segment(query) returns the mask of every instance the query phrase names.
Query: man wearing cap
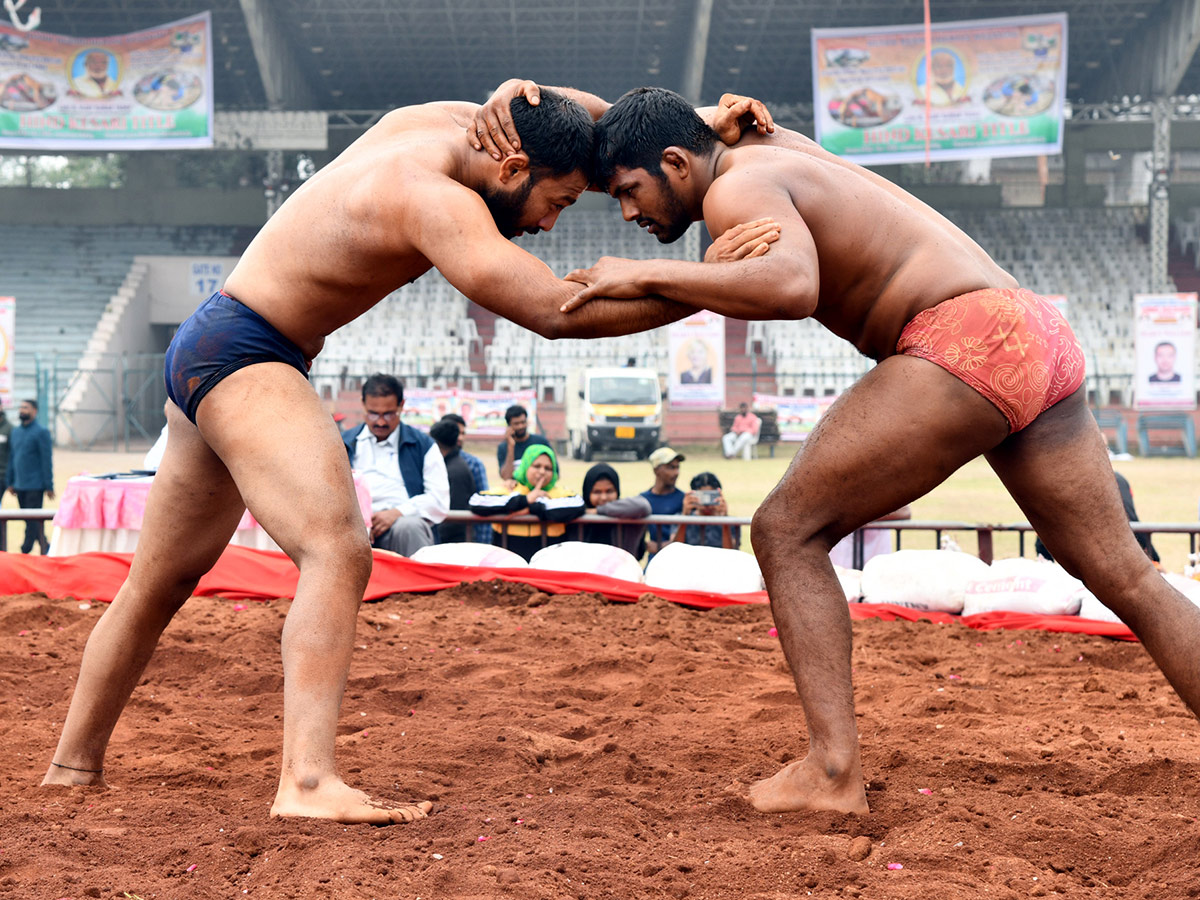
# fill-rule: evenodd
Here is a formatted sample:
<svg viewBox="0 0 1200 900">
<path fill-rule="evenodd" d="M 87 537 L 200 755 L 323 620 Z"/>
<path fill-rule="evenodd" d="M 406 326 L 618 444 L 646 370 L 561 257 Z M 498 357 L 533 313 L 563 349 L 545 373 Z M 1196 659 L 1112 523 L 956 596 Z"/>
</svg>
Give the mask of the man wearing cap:
<svg viewBox="0 0 1200 900">
<path fill-rule="evenodd" d="M 676 485 L 680 470 L 679 464 L 686 458 L 669 447 L 661 447 L 650 454 L 649 461 L 655 473 L 655 483 L 651 488 L 641 494 L 650 504 L 653 515 L 680 515 L 683 509 L 684 492 L 678 489 Z M 664 544 L 670 541 L 675 530 L 673 526 L 651 524 L 647 531 L 647 546 L 649 558 L 653 557 Z"/>
</svg>

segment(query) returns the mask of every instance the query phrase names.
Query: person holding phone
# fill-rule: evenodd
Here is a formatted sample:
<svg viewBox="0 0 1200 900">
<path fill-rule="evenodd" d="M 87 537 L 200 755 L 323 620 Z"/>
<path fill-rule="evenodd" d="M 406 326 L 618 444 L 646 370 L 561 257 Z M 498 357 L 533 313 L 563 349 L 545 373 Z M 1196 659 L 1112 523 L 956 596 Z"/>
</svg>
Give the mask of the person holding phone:
<svg viewBox="0 0 1200 900">
<path fill-rule="evenodd" d="M 714 473 L 706 471 L 695 475 L 690 483 L 691 490 L 684 495 L 682 514 L 702 516 L 727 516 L 728 510 L 720 481 Z M 739 549 L 741 541 L 741 526 L 688 524 L 678 526 L 672 541 L 701 546 L 707 546 L 728 549 Z"/>
</svg>

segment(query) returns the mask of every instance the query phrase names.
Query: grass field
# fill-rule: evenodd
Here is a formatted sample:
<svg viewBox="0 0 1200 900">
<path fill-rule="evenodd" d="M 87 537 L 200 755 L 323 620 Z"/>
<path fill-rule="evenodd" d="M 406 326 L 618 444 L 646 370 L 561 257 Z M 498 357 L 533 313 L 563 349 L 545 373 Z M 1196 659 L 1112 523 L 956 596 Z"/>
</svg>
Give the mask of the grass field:
<svg viewBox="0 0 1200 900">
<path fill-rule="evenodd" d="M 1148 522 L 1196 522 L 1200 488 L 1200 461 L 1183 458 L 1134 459 L 1113 462 L 1115 466 L 1130 482 L 1140 520 Z M 975 460 L 912 506 L 914 519 L 998 524 L 1025 521 L 1022 514 L 984 461 Z M 731 514 L 749 516 L 784 473 L 794 450 L 789 444 L 778 444 L 775 457 L 749 461 L 725 460 L 715 448 L 679 446 L 675 448 L 686 455 L 678 485 L 685 489 L 693 475 L 705 470 L 714 472 L 723 483 Z M 144 453 L 58 451 L 55 455 L 55 479 L 60 491 L 70 476 L 85 472 L 94 474 L 140 467 Z M 653 474 L 647 461 L 609 460 L 621 477 L 623 494 L 638 493 L 653 484 Z M 1159 535 L 1153 540 L 1168 571 L 1182 571 L 1189 548 L 1187 535 Z M 578 489 L 589 463 L 566 459 L 562 460 L 564 484 Z M 483 459 L 495 484 L 497 473 L 495 443 L 472 443 L 466 448 Z M 999 558 L 1019 555 L 1017 534 L 997 534 L 994 554 Z M 906 533 L 904 547 L 932 548 L 935 542 L 932 534 Z M 20 548 L 24 523 L 9 523 L 8 548 Z M 977 550 L 974 531 L 950 533 L 965 550 Z M 15 498 L 5 495 L 3 507 L 16 508 Z M 1032 539 L 1026 542 L 1026 555 L 1033 555 Z"/>
</svg>

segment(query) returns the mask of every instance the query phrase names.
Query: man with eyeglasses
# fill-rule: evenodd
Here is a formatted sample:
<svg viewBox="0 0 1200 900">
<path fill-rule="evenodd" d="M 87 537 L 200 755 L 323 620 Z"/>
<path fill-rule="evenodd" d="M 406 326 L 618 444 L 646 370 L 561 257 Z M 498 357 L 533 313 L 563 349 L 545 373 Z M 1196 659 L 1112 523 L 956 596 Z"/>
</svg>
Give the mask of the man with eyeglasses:
<svg viewBox="0 0 1200 900">
<path fill-rule="evenodd" d="M 352 466 L 366 482 L 372 498 L 371 542 L 374 547 L 410 556 L 420 548 L 434 543 L 433 527 L 445 519 L 450 504 L 448 476 L 442 454 L 428 435 L 399 421 L 403 404 L 403 385 L 392 375 L 374 374 L 365 381 L 361 390 L 365 423 L 342 433 Z"/>
</svg>

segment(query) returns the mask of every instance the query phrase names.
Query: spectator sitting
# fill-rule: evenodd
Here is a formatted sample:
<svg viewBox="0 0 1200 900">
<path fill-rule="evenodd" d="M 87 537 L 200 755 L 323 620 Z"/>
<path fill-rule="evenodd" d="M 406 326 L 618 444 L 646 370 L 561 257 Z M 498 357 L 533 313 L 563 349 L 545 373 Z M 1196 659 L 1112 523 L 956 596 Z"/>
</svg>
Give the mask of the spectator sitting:
<svg viewBox="0 0 1200 900">
<path fill-rule="evenodd" d="M 752 449 L 758 442 L 762 423 L 760 418 L 751 412 L 747 403 L 741 403 L 738 408 L 738 413 L 733 420 L 730 430 L 722 436 L 722 445 L 725 458 L 732 458 L 740 454 L 747 460 L 751 459 Z"/>
<path fill-rule="evenodd" d="M 471 472 L 474 479 L 474 492 L 486 492 L 489 488 L 489 481 L 485 465 L 478 457 L 463 450 L 463 443 L 466 432 L 466 421 L 460 414 L 450 413 L 442 417 L 444 421 L 453 421 L 458 426 L 459 432 L 458 445 L 461 456 Z M 471 526 L 474 541 L 478 543 L 490 543 L 492 531 L 490 523 L 480 523 Z"/>
<path fill-rule="evenodd" d="M 1139 521 L 1134 504 L 1131 486 L 1125 477 L 1119 473 L 1114 472 L 1115 478 L 1122 503 L 1128 519 L 1132 523 Z M 1147 533 L 1135 532 L 1134 537 L 1152 562 L 1159 563 L 1160 559 L 1158 554 L 1151 541 L 1151 535 Z M 1038 556 L 1053 561 L 1053 556 L 1043 543 L 1039 536 L 1035 542 L 1035 551 Z"/>
<path fill-rule="evenodd" d="M 498 468 L 502 480 L 512 480 L 514 469 L 529 446 L 536 444 L 549 446 L 550 442 L 545 436 L 528 432 L 528 414 L 526 408 L 520 405 L 512 405 L 505 411 L 505 419 L 507 426 L 505 440 L 499 443 L 497 447 Z"/>
<path fill-rule="evenodd" d="M 492 543 L 515 552 L 528 562 L 541 547 L 562 542 L 566 537 L 565 522 L 579 517 L 584 511 L 583 498 L 557 485 L 558 465 L 555 453 L 548 445 L 535 444 L 527 447 L 515 470 L 509 492 L 489 491 L 472 495 L 470 509 L 478 515 L 490 516 L 520 514 L 528 511 L 543 521 L 539 523 L 493 523 Z"/>
<path fill-rule="evenodd" d="M 655 483 L 651 488 L 640 495 L 649 502 L 654 515 L 677 515 L 682 512 L 684 493 L 675 486 L 680 472 L 680 463 L 686 458 L 669 447 L 661 447 L 650 453 L 649 460 L 655 474 Z M 663 545 L 671 540 L 672 526 L 652 524 L 647 529 L 647 549 L 651 559 Z"/>
<path fill-rule="evenodd" d="M 403 399 L 403 386 L 395 376 L 376 374 L 369 377 L 362 386 L 362 401 L 366 423 L 341 433 L 351 464 L 359 472 L 370 491 L 373 512 L 370 533 L 371 545 L 407 556 L 434 542 L 432 527 L 443 520 L 449 507 L 449 488 L 445 463 L 434 441 L 428 435 L 400 422 Z"/>
<path fill-rule="evenodd" d="M 727 506 L 719 480 L 712 472 L 701 472 L 693 478 L 690 485 L 691 489 L 683 498 L 682 515 L 717 516 L 728 516 Z M 741 526 L 717 525 L 698 525 L 680 525 L 672 540 L 693 545 L 733 549 L 740 549 Z"/>
<path fill-rule="evenodd" d="M 474 478 L 458 447 L 459 429 L 457 423 L 444 419 L 431 426 L 429 434 L 437 445 L 443 457 L 449 485 L 449 509 L 454 510 L 469 510 L 469 499 L 476 491 Z M 465 522 L 443 521 L 437 528 L 437 543 L 464 542 L 468 540 L 468 532 L 473 526 Z"/>
<path fill-rule="evenodd" d="M 652 514 L 650 503 L 641 495 L 620 499 L 620 483 L 618 473 L 609 464 L 601 463 L 590 467 L 584 478 L 582 495 L 589 512 L 621 519 L 642 519 Z M 607 544 L 626 550 L 638 560 L 645 554 L 645 526 L 593 523 L 584 525 L 581 539 L 585 542 Z"/>
</svg>

